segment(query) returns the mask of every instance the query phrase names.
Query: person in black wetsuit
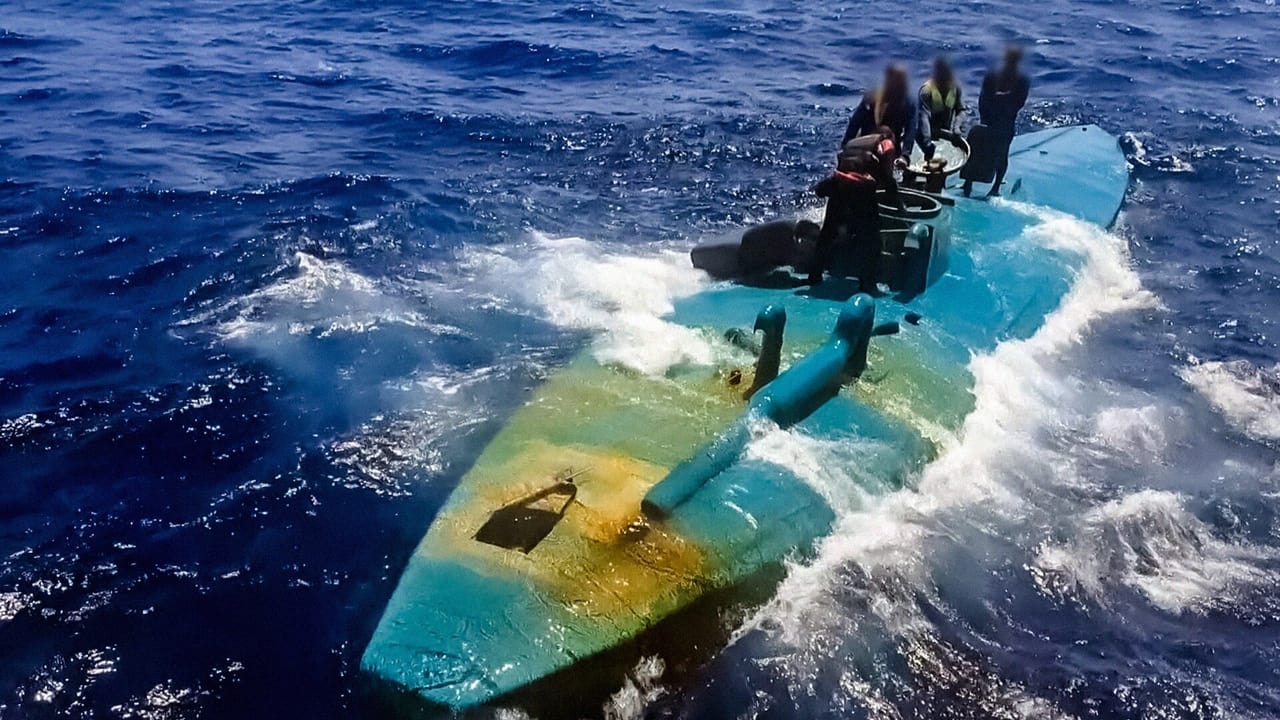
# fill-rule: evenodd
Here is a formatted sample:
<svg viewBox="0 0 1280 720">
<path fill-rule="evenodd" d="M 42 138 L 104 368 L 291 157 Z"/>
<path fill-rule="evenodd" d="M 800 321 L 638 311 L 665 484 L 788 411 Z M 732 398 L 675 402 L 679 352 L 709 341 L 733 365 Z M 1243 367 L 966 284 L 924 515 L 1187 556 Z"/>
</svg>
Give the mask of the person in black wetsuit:
<svg viewBox="0 0 1280 720">
<path fill-rule="evenodd" d="M 980 122 L 988 127 L 997 145 L 997 155 L 996 174 L 989 196 L 998 196 L 1008 167 L 1009 148 L 1015 133 L 1017 116 L 1027 101 L 1029 90 L 1029 80 L 1021 71 L 1022 50 L 1016 46 L 1010 46 L 1005 52 L 1002 67 L 988 73 L 984 78 L 979 103 Z M 972 182 L 967 180 L 963 189 L 966 196 L 972 191 Z"/>
<path fill-rule="evenodd" d="M 894 205 L 901 204 L 893 171 L 898 155 L 893 129 L 883 126 L 873 135 L 865 135 L 847 142 L 838 157 L 836 171 L 815 186 L 815 194 L 828 199 L 824 219 L 818 238 L 814 264 L 809 271 L 808 284 L 819 284 L 831 264 L 836 244 L 845 244 L 857 271 L 862 292 L 875 293 L 881 247 L 878 189 L 885 189 L 885 202 Z"/>
<path fill-rule="evenodd" d="M 867 93 L 852 115 L 840 144 L 842 148 L 850 141 L 859 137 L 876 134 L 880 128 L 886 126 L 892 129 L 895 143 L 901 158 L 909 158 L 918 131 L 919 111 L 915 97 L 910 93 L 908 75 L 905 69 L 897 65 L 890 65 L 885 71 L 883 85 L 877 90 Z"/>
</svg>

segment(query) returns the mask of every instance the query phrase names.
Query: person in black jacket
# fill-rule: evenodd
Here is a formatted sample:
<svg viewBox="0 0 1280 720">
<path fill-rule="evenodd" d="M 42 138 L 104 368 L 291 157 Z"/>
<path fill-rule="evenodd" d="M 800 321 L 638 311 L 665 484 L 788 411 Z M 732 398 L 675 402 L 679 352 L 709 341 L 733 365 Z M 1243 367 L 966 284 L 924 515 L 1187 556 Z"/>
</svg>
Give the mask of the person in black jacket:
<svg viewBox="0 0 1280 720">
<path fill-rule="evenodd" d="M 919 111 L 916 98 L 910 91 L 908 71 L 898 65 L 889 65 L 885 71 L 883 84 L 879 89 L 867 93 L 851 116 L 841 142 L 842 149 L 849 141 L 859 137 L 876 134 L 879 129 L 886 126 L 892 129 L 896 147 L 900 150 L 900 158 L 908 159 L 918 133 Z"/>
<path fill-rule="evenodd" d="M 885 201 L 892 205 L 901 205 L 893 172 L 898 153 L 894 130 L 883 126 L 873 133 L 847 142 L 838 157 L 836 171 L 815 187 L 815 194 L 828 199 L 824 219 L 818 238 L 814 264 L 809 271 L 808 284 L 818 284 L 830 267 L 835 246 L 840 243 L 846 246 L 860 281 L 860 291 L 875 293 L 881 250 L 880 223 L 878 189 L 885 189 Z"/>
<path fill-rule="evenodd" d="M 1015 133 L 1017 116 L 1026 103 L 1029 92 L 1029 80 L 1021 71 L 1022 50 L 1016 46 L 1010 46 L 1005 52 L 1002 67 L 988 73 L 984 78 L 979 103 L 980 122 L 987 127 L 998 146 L 996 150 L 998 156 L 995 179 L 988 196 L 998 196 L 1008 167 L 1009 148 Z M 966 181 L 963 193 L 967 196 L 971 190 L 971 181 Z"/>
</svg>

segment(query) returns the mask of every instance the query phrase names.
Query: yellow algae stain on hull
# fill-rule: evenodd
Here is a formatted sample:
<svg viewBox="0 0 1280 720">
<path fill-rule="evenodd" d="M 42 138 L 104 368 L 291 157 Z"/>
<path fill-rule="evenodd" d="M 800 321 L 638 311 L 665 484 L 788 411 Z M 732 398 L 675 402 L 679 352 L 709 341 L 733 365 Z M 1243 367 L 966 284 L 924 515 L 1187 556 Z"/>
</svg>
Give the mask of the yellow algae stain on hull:
<svg viewBox="0 0 1280 720">
<path fill-rule="evenodd" d="M 972 377 L 965 366 L 950 365 L 937 360 L 938 350 L 918 345 L 919 339 L 907 337 L 888 343 L 873 344 L 869 356 L 869 371 L 856 383 L 850 385 L 844 392 L 856 401 L 896 419 L 913 428 L 930 442 L 938 443 L 948 439 L 973 409 Z"/>
<path fill-rule="evenodd" d="M 425 567 L 444 561 L 500 583 L 521 588 L 522 597 L 535 598 L 549 624 L 548 632 L 561 634 L 560 644 L 567 652 L 593 651 L 647 628 L 724 581 L 727 571 L 714 554 L 664 524 L 647 524 L 639 509 L 644 495 L 680 461 L 737 417 L 746 407 L 741 395 L 750 381 L 751 371 L 734 367 L 677 369 L 665 376 L 653 377 L 599 364 L 584 353 L 562 372 L 554 374 L 497 434 L 451 496 L 415 553 Z M 564 513 L 529 551 L 476 540 L 477 533 L 503 508 L 519 507 L 548 489 L 560 495 L 543 504 Z M 572 492 L 562 491 L 571 476 Z"/>
<path fill-rule="evenodd" d="M 436 520 L 419 551 L 425 557 L 451 560 L 482 574 L 506 579 L 517 578 L 551 603 L 562 606 L 575 614 L 609 620 L 609 624 L 644 625 L 680 604 L 677 599 L 702 586 L 710 569 L 701 550 L 674 532 L 646 525 L 638 510 L 644 493 L 667 473 L 667 469 L 634 458 L 593 448 L 556 445 L 533 441 L 502 463 L 477 465 L 470 476 L 475 491 Z M 579 473 L 573 480 L 578 492 L 552 531 L 528 553 L 475 540 L 476 533 L 496 511 L 556 482 L 568 470 Z"/>
<path fill-rule="evenodd" d="M 619 368 L 598 365 L 588 356 L 580 356 L 567 371 L 553 375 L 529 403 L 520 409 L 484 454 L 515 452 L 523 441 L 538 440 L 565 445 L 584 445 L 605 449 L 656 464 L 672 466 L 734 418 L 745 406 L 742 395 L 750 381 L 750 372 L 739 368 L 692 368 L 683 373 L 652 377 Z M 734 369 L 740 371 L 735 386 L 728 383 Z"/>
</svg>

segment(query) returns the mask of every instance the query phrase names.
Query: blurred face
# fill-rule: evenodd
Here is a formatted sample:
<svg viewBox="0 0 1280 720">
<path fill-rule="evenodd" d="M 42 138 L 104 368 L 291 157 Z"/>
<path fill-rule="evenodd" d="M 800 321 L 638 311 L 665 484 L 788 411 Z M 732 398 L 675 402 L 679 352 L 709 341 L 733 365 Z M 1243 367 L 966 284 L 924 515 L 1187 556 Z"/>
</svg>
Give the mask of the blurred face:
<svg viewBox="0 0 1280 720">
<path fill-rule="evenodd" d="M 935 62 L 933 69 L 933 76 L 938 83 L 944 86 L 949 86 L 953 79 L 953 72 L 951 67 L 947 61 L 941 59 Z"/>
<path fill-rule="evenodd" d="M 1021 49 L 1015 46 L 1011 46 L 1005 50 L 1003 61 L 1005 70 L 1011 72 L 1018 69 L 1022 57 L 1022 53 Z"/>
<path fill-rule="evenodd" d="M 891 66 L 885 70 L 884 85 L 887 94 L 895 98 L 905 97 L 907 90 L 907 79 L 906 72 L 901 68 L 897 66 Z"/>
</svg>

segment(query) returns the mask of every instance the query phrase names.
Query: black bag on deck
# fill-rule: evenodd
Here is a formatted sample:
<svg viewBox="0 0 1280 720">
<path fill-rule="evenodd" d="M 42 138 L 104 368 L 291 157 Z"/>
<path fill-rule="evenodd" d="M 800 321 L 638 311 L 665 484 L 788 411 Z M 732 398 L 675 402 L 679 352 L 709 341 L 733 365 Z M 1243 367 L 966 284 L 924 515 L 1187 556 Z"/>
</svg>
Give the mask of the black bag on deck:
<svg viewBox="0 0 1280 720">
<path fill-rule="evenodd" d="M 967 162 L 960 172 L 960 176 L 962 180 L 984 183 L 991 183 L 994 179 L 1001 146 L 988 126 L 978 125 L 971 128 L 967 136 L 967 140 L 970 147 L 970 155 Z"/>
</svg>

